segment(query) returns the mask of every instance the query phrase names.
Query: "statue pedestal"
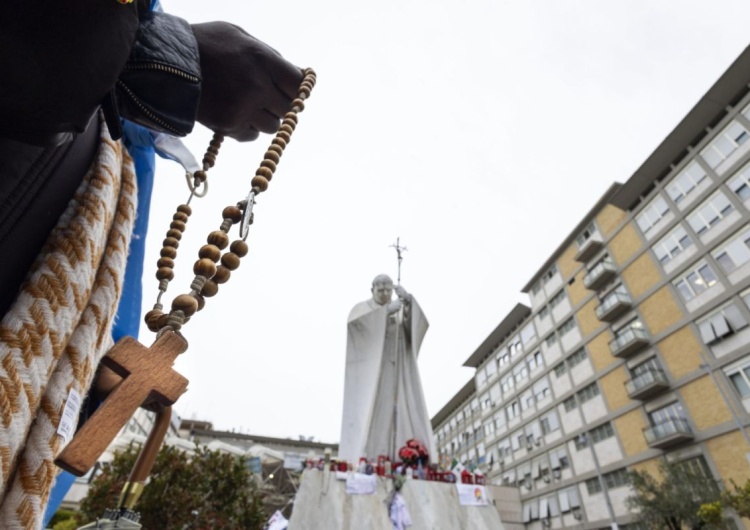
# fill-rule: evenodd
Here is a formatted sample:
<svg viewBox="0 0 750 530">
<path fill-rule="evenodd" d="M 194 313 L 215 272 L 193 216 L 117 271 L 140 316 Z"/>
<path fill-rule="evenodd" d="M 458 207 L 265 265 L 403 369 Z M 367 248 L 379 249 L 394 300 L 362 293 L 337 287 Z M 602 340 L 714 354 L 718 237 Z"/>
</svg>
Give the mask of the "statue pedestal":
<svg viewBox="0 0 750 530">
<path fill-rule="evenodd" d="M 394 530 L 388 514 L 388 503 L 392 496 L 393 481 L 378 476 L 376 493 L 371 495 L 347 495 L 345 481 L 336 479 L 336 474 L 328 471 L 309 470 L 304 473 L 296 499 L 288 530 Z M 490 500 L 488 506 L 461 506 L 455 484 L 418 480 L 407 480 L 401 491 L 409 510 L 413 524 L 408 530 L 453 530 L 460 529 L 483 530 L 503 530 L 503 524 L 491 498 L 491 488 L 484 488 Z"/>
</svg>

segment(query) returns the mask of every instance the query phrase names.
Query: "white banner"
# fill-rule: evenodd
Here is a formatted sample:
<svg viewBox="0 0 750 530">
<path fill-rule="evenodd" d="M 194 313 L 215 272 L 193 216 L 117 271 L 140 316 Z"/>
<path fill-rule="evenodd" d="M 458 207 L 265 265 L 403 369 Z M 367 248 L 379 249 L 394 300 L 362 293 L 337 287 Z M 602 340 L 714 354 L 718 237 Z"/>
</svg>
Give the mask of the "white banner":
<svg viewBox="0 0 750 530">
<path fill-rule="evenodd" d="M 377 475 L 369 475 L 357 473 L 350 473 L 346 479 L 346 493 L 352 495 L 368 495 L 376 493 L 377 487 Z"/>
<path fill-rule="evenodd" d="M 460 505 L 465 506 L 487 506 L 489 503 L 485 486 L 483 485 L 478 485 L 457 483 L 456 486 Z"/>
</svg>

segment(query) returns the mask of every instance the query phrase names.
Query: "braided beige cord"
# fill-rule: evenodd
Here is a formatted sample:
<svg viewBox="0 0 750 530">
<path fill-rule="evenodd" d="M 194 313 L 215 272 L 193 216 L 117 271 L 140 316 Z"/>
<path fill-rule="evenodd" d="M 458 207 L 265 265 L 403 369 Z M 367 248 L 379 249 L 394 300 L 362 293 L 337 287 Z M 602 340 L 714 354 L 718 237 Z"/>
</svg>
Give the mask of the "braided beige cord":
<svg viewBox="0 0 750 530">
<path fill-rule="evenodd" d="M 37 260 L 15 303 L 0 325 L 0 470 L 2 477 L 0 488 L 0 528 L 40 528 L 53 482 L 58 470 L 52 463 L 62 448 L 60 438 L 56 433 L 70 387 L 85 395 L 92 381 L 95 367 L 111 345 L 111 327 L 121 290 L 129 240 L 135 215 L 136 191 L 132 161 L 119 143 L 112 142 L 103 125 L 101 144 L 94 169 L 90 170 Z"/>
</svg>

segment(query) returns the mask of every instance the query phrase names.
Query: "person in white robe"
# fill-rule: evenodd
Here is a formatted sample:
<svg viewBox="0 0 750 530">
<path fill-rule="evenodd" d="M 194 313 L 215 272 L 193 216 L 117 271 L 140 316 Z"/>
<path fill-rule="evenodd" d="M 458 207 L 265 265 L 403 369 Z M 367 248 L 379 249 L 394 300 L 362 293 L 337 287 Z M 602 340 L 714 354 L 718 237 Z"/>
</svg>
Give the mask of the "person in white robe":
<svg viewBox="0 0 750 530">
<path fill-rule="evenodd" d="M 433 461 L 437 458 L 430 420 L 427 413 L 417 362 L 418 353 L 429 324 L 414 297 L 399 285 L 395 287 L 398 298 L 392 299 L 394 288 L 392 280 L 386 275 L 379 275 L 372 282 L 372 298 L 356 305 L 350 313 L 348 321 L 345 381 L 342 428 L 338 455 L 341 460 L 357 463 L 362 456 L 374 461 L 380 455 L 388 456 L 392 461 L 397 461 L 397 452 L 410 439 L 414 438 L 424 445 Z"/>
</svg>

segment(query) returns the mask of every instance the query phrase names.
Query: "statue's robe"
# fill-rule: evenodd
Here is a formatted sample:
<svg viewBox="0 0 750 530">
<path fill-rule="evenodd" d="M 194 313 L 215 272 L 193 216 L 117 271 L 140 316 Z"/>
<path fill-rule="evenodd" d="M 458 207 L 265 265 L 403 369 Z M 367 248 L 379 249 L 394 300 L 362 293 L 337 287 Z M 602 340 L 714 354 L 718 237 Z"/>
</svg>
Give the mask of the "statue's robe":
<svg viewBox="0 0 750 530">
<path fill-rule="evenodd" d="M 388 316 L 387 305 L 380 305 L 371 299 L 354 306 L 348 318 L 347 348 L 342 430 L 339 448 L 339 459 L 356 463 L 363 455 L 373 461 L 380 455 L 386 455 L 393 459 L 408 439 L 415 438 L 425 445 L 432 461 L 436 461 L 437 455 L 418 370 L 417 359 L 421 344 L 429 324 L 415 299 L 403 309 L 403 320 L 399 321 L 399 313 Z"/>
</svg>

